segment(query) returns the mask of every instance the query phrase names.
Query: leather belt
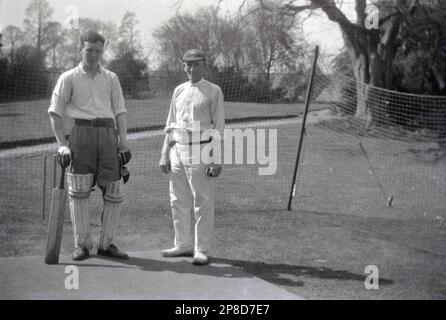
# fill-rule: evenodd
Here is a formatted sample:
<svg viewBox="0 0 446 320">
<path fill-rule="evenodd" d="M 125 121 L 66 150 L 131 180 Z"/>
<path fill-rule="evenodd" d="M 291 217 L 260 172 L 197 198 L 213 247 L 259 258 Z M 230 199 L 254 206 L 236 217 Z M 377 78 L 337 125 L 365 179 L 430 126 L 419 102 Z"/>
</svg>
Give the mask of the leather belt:
<svg viewBox="0 0 446 320">
<path fill-rule="evenodd" d="M 188 142 L 188 146 L 189 145 L 204 144 L 209 143 L 213 140 L 212 139 L 211 137 L 210 139 L 202 141 L 192 142 Z M 169 146 L 171 147 L 176 143 L 181 144 L 180 142 L 176 141 L 170 141 Z"/>
<path fill-rule="evenodd" d="M 115 127 L 115 125 L 113 119 L 109 118 L 98 118 L 96 119 L 91 120 L 83 119 L 75 119 L 75 124 L 81 126 L 100 127 Z"/>
<path fill-rule="evenodd" d="M 198 144 L 204 144 L 209 143 L 213 140 L 211 139 L 208 140 L 196 142 L 190 142 L 187 144 L 191 145 Z"/>
</svg>

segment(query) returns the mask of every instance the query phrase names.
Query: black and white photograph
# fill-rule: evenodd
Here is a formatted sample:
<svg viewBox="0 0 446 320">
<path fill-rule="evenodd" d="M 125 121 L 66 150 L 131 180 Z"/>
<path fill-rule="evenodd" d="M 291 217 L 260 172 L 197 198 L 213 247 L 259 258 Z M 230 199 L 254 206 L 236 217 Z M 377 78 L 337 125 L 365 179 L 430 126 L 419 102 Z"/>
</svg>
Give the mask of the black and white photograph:
<svg viewBox="0 0 446 320">
<path fill-rule="evenodd" d="M 130 300 L 166 302 L 158 318 L 191 318 L 272 319 L 280 312 L 278 303 L 291 302 L 294 310 L 305 300 L 446 300 L 446 1 L 429 0 L 0 0 L 0 300 Z"/>
</svg>

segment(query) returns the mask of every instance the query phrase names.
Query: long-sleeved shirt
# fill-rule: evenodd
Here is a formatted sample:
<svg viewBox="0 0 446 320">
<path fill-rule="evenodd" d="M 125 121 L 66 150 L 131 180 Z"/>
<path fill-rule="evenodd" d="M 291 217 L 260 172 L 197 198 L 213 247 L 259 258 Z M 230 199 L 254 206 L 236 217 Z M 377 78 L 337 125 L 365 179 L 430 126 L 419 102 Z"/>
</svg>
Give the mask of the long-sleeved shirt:
<svg viewBox="0 0 446 320">
<path fill-rule="evenodd" d="M 51 104 L 48 110 L 49 113 L 53 112 L 60 116 L 67 116 L 71 118 L 80 119 L 110 118 L 114 119 L 117 115 L 126 111 L 124 99 L 119 80 L 116 74 L 100 66 L 94 78 L 89 77 L 87 73 L 83 70 L 82 63 L 79 66 L 63 73 L 59 78 L 52 95 Z"/>
<path fill-rule="evenodd" d="M 181 138 L 179 132 L 187 132 L 192 133 L 198 130 L 197 125 L 199 122 L 199 131 L 206 131 L 211 134 L 218 133 L 220 138 L 223 140 L 225 120 L 223 100 L 223 94 L 220 87 L 204 79 L 196 83 L 188 82 L 182 84 L 175 88 L 171 101 L 170 108 L 165 128 L 166 133 L 172 132 L 177 139 Z"/>
</svg>

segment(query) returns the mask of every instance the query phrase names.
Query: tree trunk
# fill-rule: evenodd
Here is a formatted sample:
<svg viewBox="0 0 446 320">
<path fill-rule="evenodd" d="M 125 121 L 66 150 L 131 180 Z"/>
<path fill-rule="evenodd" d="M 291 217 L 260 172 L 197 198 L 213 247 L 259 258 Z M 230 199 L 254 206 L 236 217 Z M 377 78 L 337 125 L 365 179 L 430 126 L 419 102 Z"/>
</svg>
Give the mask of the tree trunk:
<svg viewBox="0 0 446 320">
<path fill-rule="evenodd" d="M 270 78 L 271 68 L 271 64 L 269 63 L 267 63 L 265 73 L 265 81 L 269 89 L 270 83 Z"/>
<path fill-rule="evenodd" d="M 41 22 L 39 19 L 38 27 L 37 42 L 36 46 L 37 50 L 37 51 L 40 55 L 41 47 Z"/>
<path fill-rule="evenodd" d="M 369 35 L 369 54 L 371 58 L 370 70 L 371 78 L 371 84 L 377 87 L 389 89 L 391 88 L 393 77 L 393 61 L 396 55 L 397 47 L 395 43 L 399 30 L 401 19 L 400 13 L 387 19 L 383 22 L 381 24 L 379 32 Z"/>
<path fill-rule="evenodd" d="M 383 58 L 383 49 L 380 43 L 379 35 L 375 34 L 369 36 L 368 43 L 367 53 L 369 57 L 369 62 L 370 84 L 377 87 L 384 87 L 386 74 L 385 76 L 386 71 L 385 69 L 386 63 Z"/>
<path fill-rule="evenodd" d="M 53 48 L 52 53 L 52 66 L 55 70 L 57 67 L 57 57 L 56 48 Z"/>
<path fill-rule="evenodd" d="M 366 35 L 356 34 L 351 30 L 341 28 L 343 35 L 344 41 L 352 63 L 354 76 L 357 82 L 356 85 L 356 93 L 357 103 L 355 116 L 368 122 L 369 122 L 371 117 L 367 105 L 367 86 L 370 81 L 370 68 L 369 70 L 370 60 L 366 45 Z"/>
<path fill-rule="evenodd" d="M 357 16 L 356 23 L 351 22 L 337 6 L 334 1 L 326 0 L 311 0 L 312 5 L 323 10 L 327 16 L 332 21 L 337 22 L 343 35 L 344 41 L 352 61 L 354 76 L 358 82 L 357 87 L 357 105 L 356 116 L 365 120 L 370 121 L 371 117 L 371 112 L 367 105 L 367 85 L 369 84 L 377 87 L 386 88 L 390 88 L 392 83 L 392 68 L 397 46 L 395 43 L 399 30 L 401 18 L 401 12 L 398 10 L 406 4 L 407 0 L 395 0 L 391 1 L 383 0 L 375 2 L 380 11 L 380 26 L 379 30 L 367 30 L 364 26 L 366 4 L 366 0 L 355 0 L 355 9 Z"/>
<path fill-rule="evenodd" d="M 15 57 L 14 46 L 12 46 L 10 52 L 10 58 L 11 64 L 13 64 L 15 59 L 13 58 Z"/>
<path fill-rule="evenodd" d="M 369 122 L 371 117 L 366 101 L 367 101 L 367 87 L 369 80 L 369 61 L 368 56 L 364 53 L 363 53 L 352 59 L 354 68 L 354 74 L 357 81 L 356 85 L 357 101 L 356 111 L 355 116 L 368 122 Z"/>
</svg>

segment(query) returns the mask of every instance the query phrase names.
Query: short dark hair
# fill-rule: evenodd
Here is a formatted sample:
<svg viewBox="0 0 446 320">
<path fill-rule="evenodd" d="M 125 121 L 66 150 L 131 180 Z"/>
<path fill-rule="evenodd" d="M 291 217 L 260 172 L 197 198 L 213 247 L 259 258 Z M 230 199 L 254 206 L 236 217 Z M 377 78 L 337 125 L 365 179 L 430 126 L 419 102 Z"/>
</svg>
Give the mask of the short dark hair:
<svg viewBox="0 0 446 320">
<path fill-rule="evenodd" d="M 84 44 L 85 41 L 94 43 L 99 42 L 103 43 L 102 44 L 103 47 L 105 43 L 105 38 L 101 35 L 98 33 L 91 31 L 89 31 L 81 35 L 80 40 L 80 47 L 83 48 Z"/>
</svg>

